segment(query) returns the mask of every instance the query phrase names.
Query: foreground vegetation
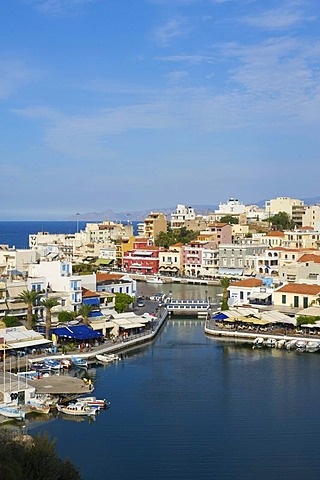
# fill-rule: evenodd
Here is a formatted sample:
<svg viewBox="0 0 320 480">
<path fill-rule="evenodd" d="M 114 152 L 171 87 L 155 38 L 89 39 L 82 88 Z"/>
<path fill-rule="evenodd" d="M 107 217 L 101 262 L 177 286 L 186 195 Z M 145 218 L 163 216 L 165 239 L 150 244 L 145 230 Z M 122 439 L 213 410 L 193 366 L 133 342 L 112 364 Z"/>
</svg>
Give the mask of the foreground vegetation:
<svg viewBox="0 0 320 480">
<path fill-rule="evenodd" d="M 81 480 L 81 476 L 75 466 L 68 460 L 61 460 L 58 456 L 56 451 L 55 442 L 50 440 L 49 434 L 38 435 L 34 438 L 28 435 L 17 434 L 16 432 L 11 432 L 4 430 L 0 432 L 0 442 L 1 446 L 0 453 L 0 479 L 11 480 Z"/>
</svg>

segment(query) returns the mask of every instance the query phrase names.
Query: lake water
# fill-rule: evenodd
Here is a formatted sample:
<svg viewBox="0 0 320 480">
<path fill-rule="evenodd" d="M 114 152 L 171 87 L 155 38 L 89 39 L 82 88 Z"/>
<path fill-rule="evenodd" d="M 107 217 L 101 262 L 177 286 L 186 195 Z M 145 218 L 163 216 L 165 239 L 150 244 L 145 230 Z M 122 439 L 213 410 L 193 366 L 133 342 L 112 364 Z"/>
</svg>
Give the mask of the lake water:
<svg viewBox="0 0 320 480">
<path fill-rule="evenodd" d="M 253 349 L 240 343 L 217 340 L 204 334 L 202 321 L 194 319 L 169 320 L 154 343 L 128 353 L 122 363 L 106 366 L 96 366 L 95 396 L 110 399 L 111 408 L 101 413 L 93 423 L 68 421 L 64 417 L 28 430 L 32 433 L 47 431 L 57 439 L 57 449 L 61 455 L 70 457 L 79 467 L 85 480 L 119 479 L 161 480 L 238 479 L 319 479 L 320 464 L 318 442 L 320 425 L 318 372 L 320 357 L 316 354 L 300 354 L 268 349 Z"/>
</svg>

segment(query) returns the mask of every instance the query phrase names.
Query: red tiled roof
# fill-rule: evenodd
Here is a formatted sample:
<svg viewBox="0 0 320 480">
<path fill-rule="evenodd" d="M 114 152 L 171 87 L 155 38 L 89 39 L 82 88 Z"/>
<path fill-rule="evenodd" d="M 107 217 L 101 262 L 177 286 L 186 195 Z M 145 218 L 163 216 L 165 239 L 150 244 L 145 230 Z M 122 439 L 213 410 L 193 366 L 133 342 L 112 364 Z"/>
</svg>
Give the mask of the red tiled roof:
<svg viewBox="0 0 320 480">
<path fill-rule="evenodd" d="M 99 282 L 113 280 L 118 280 L 124 276 L 124 274 L 120 274 L 112 273 L 113 274 L 107 273 L 97 273 L 96 276 L 96 281 Z"/>
<path fill-rule="evenodd" d="M 234 282 L 231 283 L 230 286 L 234 286 L 249 287 L 255 287 L 262 286 L 262 280 L 253 278 L 249 278 L 247 279 L 246 279 Z"/>
<path fill-rule="evenodd" d="M 320 263 L 320 255 L 312 254 L 304 254 L 296 261 L 304 263 L 305 262 L 309 262 Z"/>
<path fill-rule="evenodd" d="M 93 297 L 98 297 L 101 296 L 97 293 L 89 290 L 83 287 L 82 288 L 82 298 Z"/>
<path fill-rule="evenodd" d="M 284 236 L 284 232 L 280 231 L 272 231 L 274 232 L 269 232 L 265 235 L 269 237 L 270 236 L 282 237 Z"/>
<path fill-rule="evenodd" d="M 278 292 L 304 294 L 312 295 L 316 295 L 320 293 L 320 285 L 308 284 L 303 284 L 292 283 L 285 285 L 276 291 Z"/>
</svg>

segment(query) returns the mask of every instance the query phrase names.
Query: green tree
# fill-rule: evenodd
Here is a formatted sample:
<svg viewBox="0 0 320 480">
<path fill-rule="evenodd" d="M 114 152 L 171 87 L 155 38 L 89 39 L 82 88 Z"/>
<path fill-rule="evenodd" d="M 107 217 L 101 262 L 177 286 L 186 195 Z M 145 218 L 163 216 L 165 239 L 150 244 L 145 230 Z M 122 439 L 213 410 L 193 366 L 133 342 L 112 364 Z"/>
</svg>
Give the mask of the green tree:
<svg viewBox="0 0 320 480">
<path fill-rule="evenodd" d="M 186 244 L 195 239 L 196 239 L 199 233 L 191 230 L 189 230 L 184 227 L 177 229 L 173 229 L 169 226 L 167 232 L 159 232 L 155 240 L 155 245 L 166 248 L 177 243 Z"/>
<path fill-rule="evenodd" d="M 32 314 L 33 308 L 37 301 L 42 295 L 43 294 L 34 290 L 28 291 L 30 290 L 25 290 L 17 297 L 20 299 L 27 305 L 27 329 L 31 330 L 32 328 Z"/>
<path fill-rule="evenodd" d="M 14 327 L 18 325 L 19 324 L 18 319 L 14 316 L 13 316 L 7 315 L 9 316 L 4 316 L 2 319 L 3 323 L 5 324 L 6 328 Z"/>
<path fill-rule="evenodd" d="M 228 288 L 230 284 L 230 280 L 226 277 L 224 277 L 220 279 L 220 284 L 223 289 L 222 299 L 221 310 L 227 310 L 229 309 L 228 302 Z"/>
<path fill-rule="evenodd" d="M 226 215 L 222 217 L 221 216 L 220 221 L 221 223 L 236 224 L 240 223 L 239 222 L 238 218 L 235 217 L 231 215 Z"/>
<path fill-rule="evenodd" d="M 115 309 L 117 313 L 123 313 L 133 301 L 133 299 L 130 295 L 123 293 L 116 293 L 115 296 Z"/>
<path fill-rule="evenodd" d="M 83 324 L 87 326 L 89 325 L 89 318 L 90 314 L 93 310 L 93 307 L 90 305 L 81 305 L 81 306 L 78 311 L 78 315 L 81 315 L 83 319 Z"/>
<path fill-rule="evenodd" d="M 75 313 L 70 311 L 62 311 L 58 313 L 58 319 L 60 323 L 67 323 L 71 321 L 75 318 Z M 76 311 L 77 315 L 79 314 Z"/>
<path fill-rule="evenodd" d="M 313 316 L 301 315 L 296 318 L 296 323 L 297 327 L 298 327 L 305 324 L 314 324 L 318 321 L 320 320 L 320 316 Z"/>
<path fill-rule="evenodd" d="M 267 221 L 273 225 L 279 230 L 291 229 L 294 228 L 295 224 L 291 219 L 289 215 L 285 212 L 280 212 L 268 218 Z"/>
<path fill-rule="evenodd" d="M 59 301 L 58 303 L 57 299 L 52 298 L 48 298 L 41 301 L 41 305 L 45 308 L 46 312 L 46 339 L 49 339 L 50 337 L 51 323 L 51 309 L 59 304 Z"/>
</svg>

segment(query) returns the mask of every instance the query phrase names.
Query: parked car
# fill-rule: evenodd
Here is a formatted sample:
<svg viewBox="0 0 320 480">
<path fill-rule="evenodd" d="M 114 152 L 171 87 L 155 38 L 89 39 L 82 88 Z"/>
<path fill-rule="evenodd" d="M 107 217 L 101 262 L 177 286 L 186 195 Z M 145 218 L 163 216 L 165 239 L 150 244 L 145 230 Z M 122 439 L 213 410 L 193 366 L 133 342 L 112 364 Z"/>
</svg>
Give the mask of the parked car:
<svg viewBox="0 0 320 480">
<path fill-rule="evenodd" d="M 145 305 L 145 303 L 143 299 L 144 298 L 138 297 L 137 302 L 137 306 L 140 307 L 144 307 Z"/>
</svg>

